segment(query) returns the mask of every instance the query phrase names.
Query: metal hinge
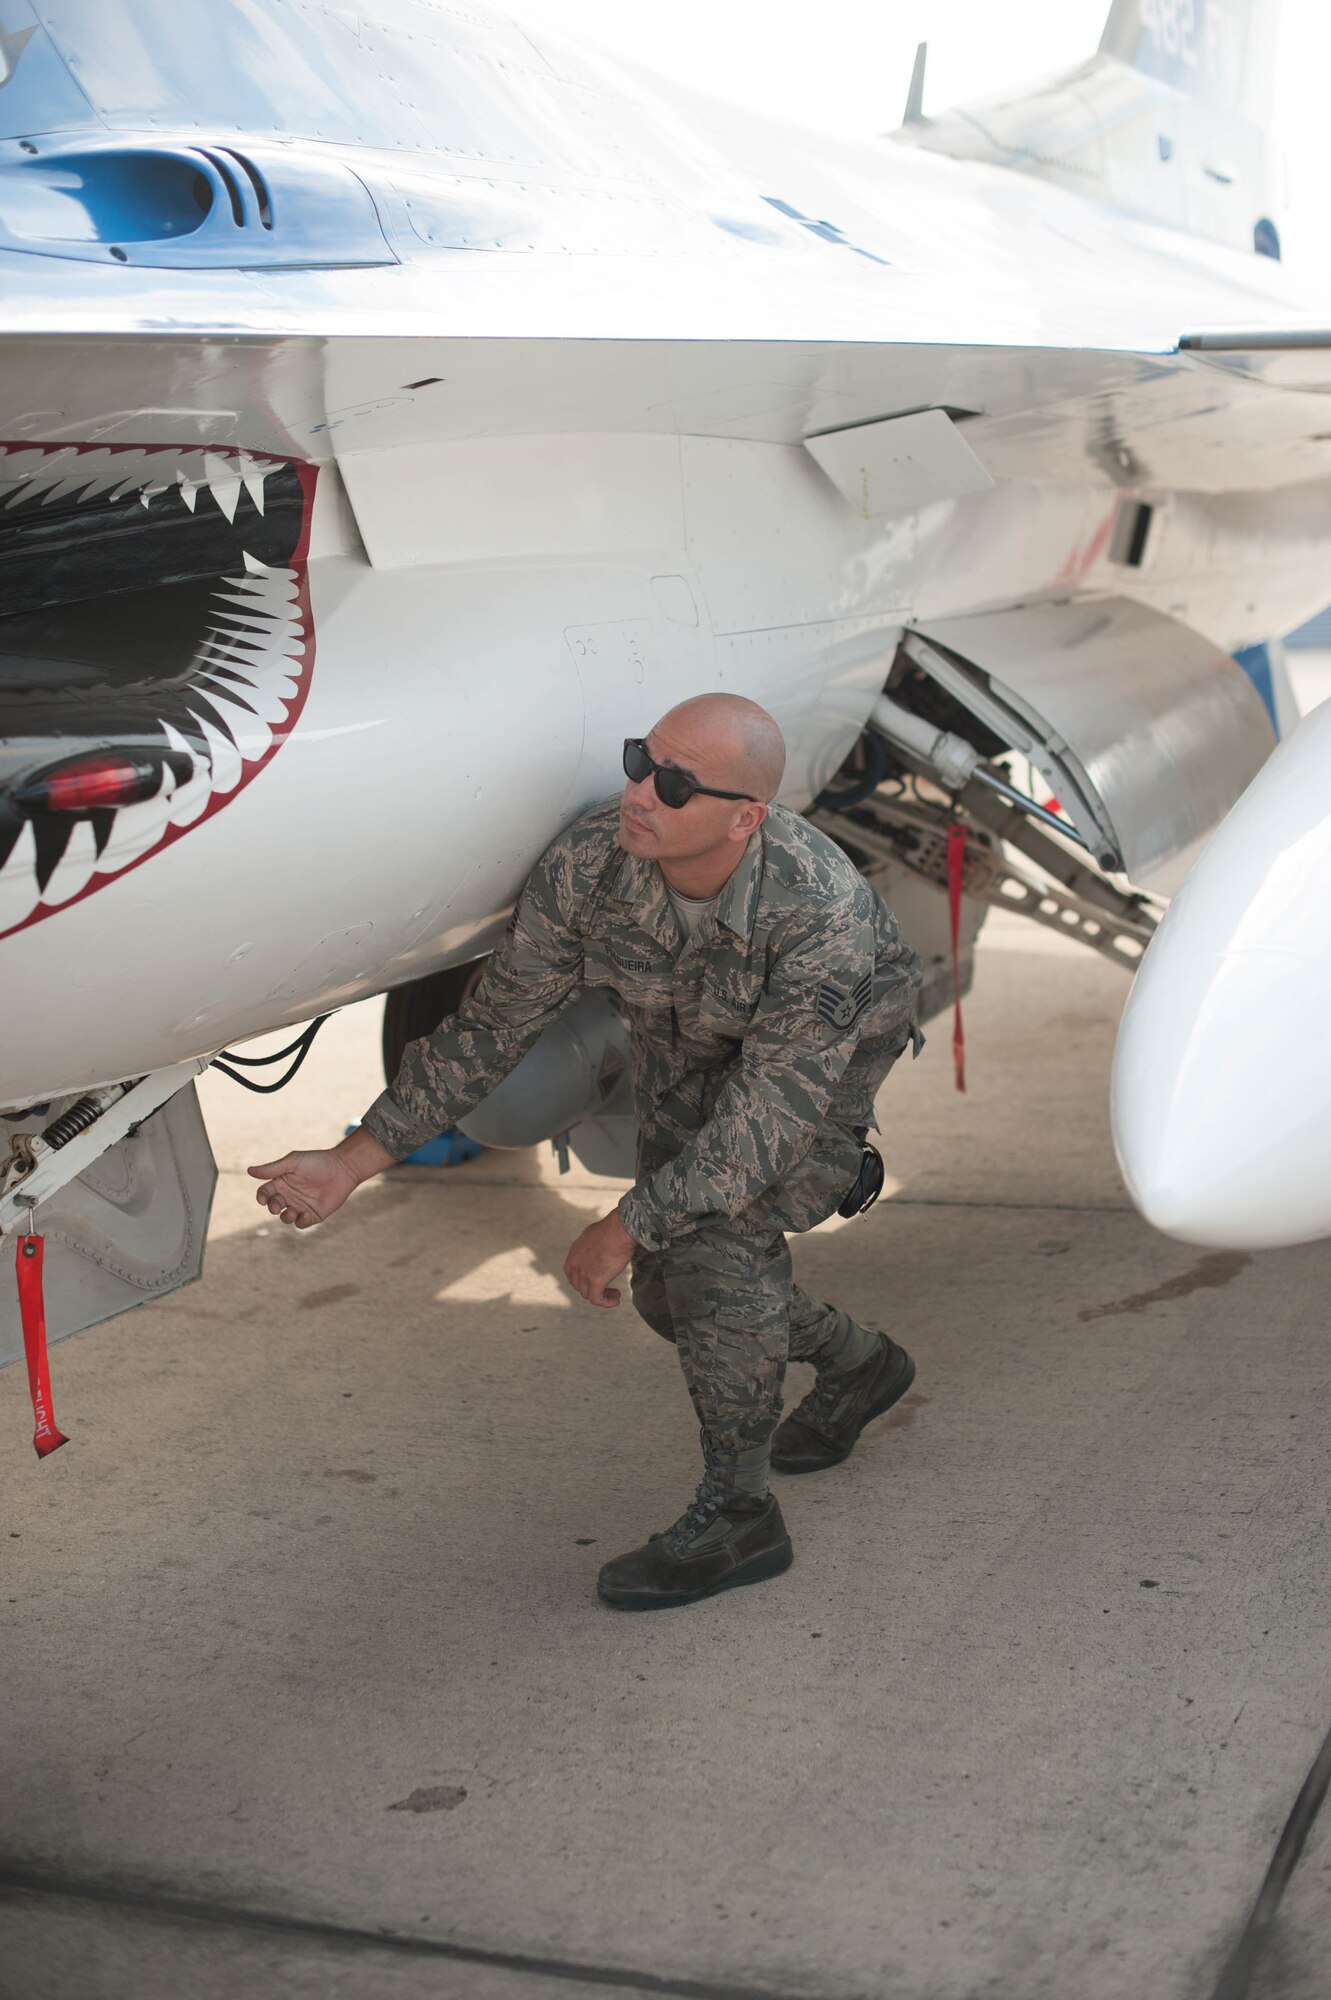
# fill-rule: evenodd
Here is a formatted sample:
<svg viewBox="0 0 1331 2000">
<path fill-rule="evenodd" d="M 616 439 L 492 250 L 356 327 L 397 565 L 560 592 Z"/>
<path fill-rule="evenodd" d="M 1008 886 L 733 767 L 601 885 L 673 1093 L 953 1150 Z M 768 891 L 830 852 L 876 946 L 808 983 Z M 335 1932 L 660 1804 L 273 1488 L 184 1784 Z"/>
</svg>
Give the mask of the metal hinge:
<svg viewBox="0 0 1331 2000">
<path fill-rule="evenodd" d="M 97 1158 L 210 1065 L 211 1056 L 191 1060 L 151 1074 L 126 1085 L 114 1085 L 79 1098 L 74 1117 L 68 1111 L 39 1133 L 28 1132 L 13 1135 L 9 1160 L 0 1167 L 0 1236 L 29 1227 L 33 1210 L 81 1174 Z M 68 1136 L 58 1128 L 68 1126 Z"/>
</svg>

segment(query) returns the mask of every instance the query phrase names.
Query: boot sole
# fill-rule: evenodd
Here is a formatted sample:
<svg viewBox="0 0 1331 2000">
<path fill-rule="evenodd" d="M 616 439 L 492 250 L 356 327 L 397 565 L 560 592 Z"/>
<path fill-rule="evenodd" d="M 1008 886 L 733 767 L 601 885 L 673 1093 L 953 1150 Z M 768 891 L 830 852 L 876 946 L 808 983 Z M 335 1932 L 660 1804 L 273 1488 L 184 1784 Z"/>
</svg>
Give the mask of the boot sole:
<svg viewBox="0 0 1331 2000">
<path fill-rule="evenodd" d="M 690 1604 L 729 1589 L 759 1582 L 784 1572 L 793 1563 L 793 1547 L 788 1537 L 783 1544 L 752 1558 L 725 1577 L 699 1590 L 666 1596 L 649 1592 L 627 1591 L 611 1594 L 598 1585 L 598 1599 L 609 1608 L 630 1611 L 665 1609 Z"/>
<path fill-rule="evenodd" d="M 787 1476 L 796 1476 L 829 1468 L 843 1462 L 850 1454 L 867 1425 L 886 1412 L 911 1388 L 916 1376 L 916 1366 L 913 1359 L 907 1355 L 907 1365 L 902 1374 L 891 1387 L 865 1414 L 853 1439 L 840 1453 L 812 1462 L 784 1462 L 774 1451 L 771 1461 L 771 1469 Z"/>
</svg>

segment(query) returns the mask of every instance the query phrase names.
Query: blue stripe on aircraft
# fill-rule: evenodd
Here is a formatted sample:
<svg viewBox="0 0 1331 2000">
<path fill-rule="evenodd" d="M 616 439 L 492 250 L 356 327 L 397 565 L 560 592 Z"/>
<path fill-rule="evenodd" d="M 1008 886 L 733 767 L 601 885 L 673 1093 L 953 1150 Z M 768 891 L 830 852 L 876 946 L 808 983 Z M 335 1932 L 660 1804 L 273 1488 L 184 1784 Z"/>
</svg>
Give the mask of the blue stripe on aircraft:
<svg viewBox="0 0 1331 2000">
<path fill-rule="evenodd" d="M 1276 710 L 1272 668 L 1267 646 L 1263 643 L 1234 652 L 1233 658 L 1246 674 L 1265 706 L 1278 739 L 1281 732 Z"/>
<path fill-rule="evenodd" d="M 824 219 L 809 218 L 801 211 L 781 198 L 764 196 L 763 200 L 780 213 L 797 222 L 811 233 L 838 247 L 844 247 L 869 260 L 882 265 L 887 265 L 889 261 L 865 249 L 849 240 L 839 226 Z"/>
</svg>

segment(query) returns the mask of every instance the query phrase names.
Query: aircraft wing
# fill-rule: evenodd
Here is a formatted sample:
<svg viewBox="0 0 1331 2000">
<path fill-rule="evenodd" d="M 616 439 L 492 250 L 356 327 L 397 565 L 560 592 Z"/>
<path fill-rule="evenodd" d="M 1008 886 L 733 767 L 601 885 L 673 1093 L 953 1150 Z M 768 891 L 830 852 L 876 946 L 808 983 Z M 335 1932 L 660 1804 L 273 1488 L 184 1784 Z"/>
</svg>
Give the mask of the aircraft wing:
<svg viewBox="0 0 1331 2000">
<path fill-rule="evenodd" d="M 56 434 L 72 448 L 102 442 L 184 445 L 204 434 L 209 445 L 282 453 L 315 463 L 505 437 L 587 433 L 708 437 L 786 445 L 926 410 L 946 411 L 992 478 L 1225 494 L 1294 487 L 1331 475 L 1331 431 L 1325 399 L 1331 380 L 1331 349 L 1306 343 L 1219 345 L 1222 335 L 1184 335 L 1171 352 L 891 339 L 743 340 L 424 335 L 410 319 L 392 336 L 346 321 L 335 331 L 222 333 L 212 326 L 1 334 L 11 439 L 33 434 L 34 413 L 60 411 Z"/>
</svg>

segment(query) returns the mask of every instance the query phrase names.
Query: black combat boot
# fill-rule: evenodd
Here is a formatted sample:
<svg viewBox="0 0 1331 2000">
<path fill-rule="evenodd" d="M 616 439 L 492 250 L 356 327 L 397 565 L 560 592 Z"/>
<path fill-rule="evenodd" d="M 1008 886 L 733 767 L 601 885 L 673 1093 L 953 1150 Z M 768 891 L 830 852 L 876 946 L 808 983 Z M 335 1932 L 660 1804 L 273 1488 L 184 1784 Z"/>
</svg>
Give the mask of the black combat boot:
<svg viewBox="0 0 1331 2000">
<path fill-rule="evenodd" d="M 727 1483 L 708 1472 L 693 1502 L 676 1523 L 641 1547 L 607 1563 L 600 1572 L 597 1588 L 601 1602 L 622 1610 L 646 1610 L 687 1604 L 723 1590 L 760 1581 L 788 1569 L 793 1559 L 792 1546 L 775 1495 L 746 1495 L 727 1490 Z"/>
<path fill-rule="evenodd" d="M 821 1369 L 813 1388 L 777 1429 L 772 1441 L 771 1467 L 788 1474 L 810 1472 L 835 1465 L 847 1457 L 865 1426 L 896 1403 L 909 1389 L 915 1377 L 915 1364 L 906 1351 L 881 1335 L 879 1348 L 856 1368 L 844 1371 Z"/>
</svg>

